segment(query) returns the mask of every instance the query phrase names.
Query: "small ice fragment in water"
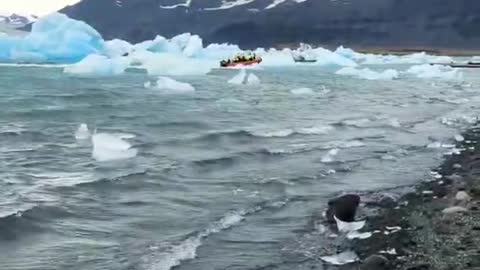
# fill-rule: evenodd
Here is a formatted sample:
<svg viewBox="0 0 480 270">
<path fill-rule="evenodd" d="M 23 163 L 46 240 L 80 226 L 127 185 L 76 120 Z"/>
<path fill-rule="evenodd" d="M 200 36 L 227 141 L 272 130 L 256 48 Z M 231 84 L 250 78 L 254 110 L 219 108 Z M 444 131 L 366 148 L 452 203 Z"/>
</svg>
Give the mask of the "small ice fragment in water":
<svg viewBox="0 0 480 270">
<path fill-rule="evenodd" d="M 80 125 L 75 133 L 75 138 L 78 140 L 84 140 L 89 139 L 91 135 L 89 130 L 87 124 L 84 123 L 80 124 Z"/>
<path fill-rule="evenodd" d="M 105 133 L 97 133 L 92 136 L 93 147 L 92 152 L 92 157 L 99 162 L 110 161 L 125 159 L 134 158 L 137 154 L 137 150 L 132 148 L 130 144 L 123 139 L 111 134 Z"/>
<path fill-rule="evenodd" d="M 422 191 L 422 194 L 426 195 L 433 194 L 433 191 L 429 190 L 424 190 L 426 191 Z"/>
<path fill-rule="evenodd" d="M 461 142 L 464 141 L 464 137 L 462 135 L 458 134 L 456 135 L 454 136 L 456 137 L 454 137 L 457 142 Z"/>
<path fill-rule="evenodd" d="M 337 172 L 333 169 L 329 169 L 327 172 L 327 174 L 330 174 L 328 175 L 333 174 L 334 174 Z"/>
<path fill-rule="evenodd" d="M 295 95 L 313 95 L 315 93 L 311 88 L 307 88 L 306 87 L 302 88 L 298 88 L 290 90 L 290 94 L 291 93 Z"/>
<path fill-rule="evenodd" d="M 450 207 L 443 210 L 442 213 L 447 214 L 452 214 L 462 212 L 467 212 L 467 209 L 463 207 L 457 206 L 452 206 L 454 207 Z"/>
<path fill-rule="evenodd" d="M 378 253 L 382 254 L 397 255 L 396 249 L 394 248 L 386 250 L 385 251 L 383 250 Z"/>
<path fill-rule="evenodd" d="M 245 80 L 247 75 L 245 69 L 241 69 L 240 72 L 227 82 L 231 84 L 235 84 L 239 85 L 243 84 Z"/>
<path fill-rule="evenodd" d="M 431 142 L 433 143 L 429 143 L 427 146 L 427 148 L 440 148 L 442 147 L 442 143 L 440 142 Z"/>
<path fill-rule="evenodd" d="M 326 256 L 320 257 L 320 259 L 328 263 L 335 265 L 342 265 L 352 263 L 358 260 L 359 259 L 357 255 L 352 251 L 346 251 L 344 252 L 330 256 Z"/>
<path fill-rule="evenodd" d="M 464 191 L 458 191 L 456 195 L 455 196 L 455 200 L 465 202 L 467 202 L 471 200 L 471 197 Z"/>
<path fill-rule="evenodd" d="M 350 231 L 347 235 L 347 238 L 351 240 L 354 239 L 366 239 L 372 236 L 372 233 L 370 232 L 366 232 L 362 233 L 355 231 L 351 232 Z"/>
<path fill-rule="evenodd" d="M 166 93 L 172 93 L 170 94 L 177 93 L 185 93 L 194 92 L 195 88 L 191 85 L 188 83 L 180 82 L 175 80 L 168 77 L 166 77 L 162 76 L 158 78 L 157 83 L 157 88 L 160 89 L 165 90 Z"/>
<path fill-rule="evenodd" d="M 260 84 L 261 81 L 260 80 L 255 74 L 251 73 L 248 76 L 247 80 L 247 84 L 250 85 L 256 85 Z"/>
<path fill-rule="evenodd" d="M 398 231 L 402 229 L 400 226 L 394 226 L 392 227 L 386 226 L 386 229 L 390 231 Z"/>
<path fill-rule="evenodd" d="M 146 89 L 151 88 L 152 84 L 150 81 L 148 81 L 144 83 L 144 88 L 148 88 Z"/>
<path fill-rule="evenodd" d="M 332 162 L 335 155 L 336 156 L 338 154 L 339 150 L 335 148 L 336 149 L 331 149 L 327 154 L 322 157 L 321 162 L 326 163 Z"/>
<path fill-rule="evenodd" d="M 334 215 L 335 222 L 336 220 L 337 227 L 340 232 L 350 232 L 357 231 L 364 227 L 366 222 L 365 221 L 351 222 L 345 222 L 340 220 L 335 216 Z"/>
</svg>

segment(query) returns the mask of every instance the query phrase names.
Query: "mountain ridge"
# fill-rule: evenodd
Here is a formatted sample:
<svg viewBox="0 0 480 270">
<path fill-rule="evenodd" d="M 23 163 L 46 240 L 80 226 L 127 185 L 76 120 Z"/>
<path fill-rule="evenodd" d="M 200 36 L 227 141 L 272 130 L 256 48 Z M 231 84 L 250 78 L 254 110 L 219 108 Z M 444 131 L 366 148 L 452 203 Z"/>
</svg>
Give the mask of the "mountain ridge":
<svg viewBox="0 0 480 270">
<path fill-rule="evenodd" d="M 120 38 L 132 42 L 137 42 L 154 38 L 157 34 L 169 37 L 186 32 L 200 35 L 207 43 L 235 43 L 244 48 L 269 47 L 302 42 L 332 46 L 345 45 L 355 47 L 413 47 L 474 49 L 479 47 L 480 37 L 480 1 L 470 0 L 425 0 L 421 1 L 399 0 L 364 0 L 360 1 L 346 0 L 206 0 L 202 1 L 188 0 L 84 0 L 74 5 L 65 8 L 60 11 L 73 18 L 82 20 L 93 26 L 107 39 Z"/>
</svg>

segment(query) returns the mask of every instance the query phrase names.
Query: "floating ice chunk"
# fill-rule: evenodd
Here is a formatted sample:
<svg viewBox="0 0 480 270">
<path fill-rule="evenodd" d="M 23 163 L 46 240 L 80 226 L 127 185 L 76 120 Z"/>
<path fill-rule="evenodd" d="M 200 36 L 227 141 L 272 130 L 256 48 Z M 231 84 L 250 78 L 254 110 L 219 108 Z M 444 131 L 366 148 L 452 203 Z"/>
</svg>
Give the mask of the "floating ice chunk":
<svg viewBox="0 0 480 270">
<path fill-rule="evenodd" d="M 381 72 L 377 72 L 372 70 L 368 68 L 358 69 L 350 67 L 346 67 L 341 69 L 336 72 L 337 75 L 343 75 L 356 77 L 361 79 L 372 80 L 390 80 L 398 78 L 399 74 L 398 71 L 392 69 L 388 69 Z"/>
<path fill-rule="evenodd" d="M 326 256 L 320 257 L 320 259 L 328 263 L 335 265 L 342 265 L 352 263 L 356 261 L 359 259 L 357 255 L 352 251 L 346 251 L 344 252 L 330 256 Z"/>
<path fill-rule="evenodd" d="M 82 124 L 81 123 L 75 133 L 75 138 L 78 140 L 85 140 L 90 138 L 91 136 L 91 134 L 88 128 L 87 124 L 83 123 Z"/>
<path fill-rule="evenodd" d="M 425 64 L 421 65 L 416 65 L 409 68 L 406 72 L 415 76 L 419 78 L 436 78 L 446 80 L 458 80 L 463 77 L 462 73 L 458 72 L 458 70 L 447 66 Z"/>
<path fill-rule="evenodd" d="M 394 248 L 391 249 L 379 251 L 380 254 L 386 254 L 393 255 L 397 255 L 396 249 Z"/>
<path fill-rule="evenodd" d="M 459 134 L 458 134 L 454 136 L 455 140 L 458 142 L 463 142 L 465 140 L 463 136 Z"/>
<path fill-rule="evenodd" d="M 442 209 L 442 213 L 447 214 L 453 214 L 457 213 L 466 212 L 468 211 L 466 208 L 458 206 L 452 206 L 454 207 L 449 207 L 444 209 L 443 211 Z"/>
<path fill-rule="evenodd" d="M 430 148 L 440 148 L 442 147 L 442 143 L 440 142 L 434 142 L 430 143 L 425 147 Z"/>
<path fill-rule="evenodd" d="M 255 74 L 251 73 L 250 73 L 247 78 L 247 84 L 250 85 L 256 85 L 260 84 L 261 81 L 260 80 Z"/>
<path fill-rule="evenodd" d="M 92 150 L 92 157 L 99 162 L 112 161 L 132 158 L 137 155 L 137 150 L 133 148 L 128 142 L 123 139 L 111 134 L 105 133 L 97 133 L 92 136 L 93 149 Z"/>
<path fill-rule="evenodd" d="M 357 231 L 364 227 L 366 222 L 365 221 L 351 222 L 345 222 L 340 220 L 335 216 L 334 215 L 335 222 L 336 220 L 337 227 L 340 232 L 350 232 Z"/>
<path fill-rule="evenodd" d="M 338 154 L 339 150 L 335 148 L 336 149 L 331 149 L 327 154 L 322 157 L 321 162 L 325 163 L 329 163 L 333 161 L 335 156 Z"/>
<path fill-rule="evenodd" d="M 195 89 L 191 84 L 177 81 L 171 78 L 167 77 L 159 77 L 157 81 L 157 83 L 156 87 L 159 89 L 164 90 L 165 93 L 173 94 L 178 93 L 190 93 L 195 91 Z"/>
<path fill-rule="evenodd" d="M 148 88 L 147 89 L 152 87 L 152 83 L 149 81 L 148 81 L 144 83 L 144 88 Z"/>
<path fill-rule="evenodd" d="M 64 72 L 67 73 L 83 76 L 110 76 L 119 75 L 123 73 L 130 64 L 129 60 L 124 58 L 115 58 L 111 59 L 104 56 L 98 55 L 89 55 L 84 59 L 77 63 L 70 66 L 64 67 Z"/>
<path fill-rule="evenodd" d="M 247 75 L 245 70 L 243 69 L 241 69 L 240 72 L 227 82 L 231 84 L 235 84 L 239 85 L 243 84 L 245 80 Z"/>
<path fill-rule="evenodd" d="M 315 92 L 310 88 L 302 87 L 304 88 L 298 88 L 290 90 L 291 93 L 295 95 L 313 95 Z"/>
<path fill-rule="evenodd" d="M 357 231 L 351 231 L 353 232 L 349 232 L 346 237 L 351 240 L 354 239 L 366 239 L 372 236 L 372 234 L 371 232 L 367 232 L 361 233 Z"/>
</svg>

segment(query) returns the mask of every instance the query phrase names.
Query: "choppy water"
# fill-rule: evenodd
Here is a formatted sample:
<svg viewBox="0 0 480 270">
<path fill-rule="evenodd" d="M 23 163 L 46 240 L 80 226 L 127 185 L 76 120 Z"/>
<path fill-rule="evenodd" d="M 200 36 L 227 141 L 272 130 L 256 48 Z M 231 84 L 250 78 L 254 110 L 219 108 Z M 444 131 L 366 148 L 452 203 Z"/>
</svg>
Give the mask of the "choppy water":
<svg viewBox="0 0 480 270">
<path fill-rule="evenodd" d="M 369 81 L 334 75 L 334 70 L 307 67 L 275 68 L 253 71 L 263 83 L 255 86 L 226 84 L 238 71 L 216 70 L 206 76 L 176 78 L 194 85 L 196 92 L 175 95 L 144 87 L 145 81 L 154 79 L 137 70 L 115 78 L 77 78 L 67 76 L 58 68 L 0 66 L 0 262 L 2 269 L 143 269 L 147 270 L 186 269 L 301 269 L 323 269 L 317 261 L 324 247 L 315 245 L 307 225 L 313 216 L 318 216 L 328 199 L 341 192 L 369 190 L 412 184 L 425 178 L 432 166 L 437 165 L 447 148 L 438 148 L 440 142 L 451 143 L 454 135 L 469 124 L 480 109 L 478 101 L 480 81 L 475 71 L 464 71 L 464 79 L 451 81 L 419 79 L 403 75 L 396 81 Z M 81 123 L 86 123 L 92 131 L 118 137 L 120 132 L 136 152 L 131 159 L 101 162 L 92 158 L 91 140 L 75 140 L 75 132 Z M 409 67 L 396 66 L 401 71 Z"/>
</svg>

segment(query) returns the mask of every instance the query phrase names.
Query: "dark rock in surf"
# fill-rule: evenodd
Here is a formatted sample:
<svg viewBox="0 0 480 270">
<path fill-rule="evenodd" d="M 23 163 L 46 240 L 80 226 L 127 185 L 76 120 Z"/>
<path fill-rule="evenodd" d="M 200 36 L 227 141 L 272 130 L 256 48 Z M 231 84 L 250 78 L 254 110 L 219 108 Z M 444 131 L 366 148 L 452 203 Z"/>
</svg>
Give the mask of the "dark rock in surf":
<svg viewBox="0 0 480 270">
<path fill-rule="evenodd" d="M 370 256 L 366 259 L 365 260 L 360 267 L 360 270 L 387 270 L 389 262 L 387 258 L 383 256 L 379 255 L 373 255 L 371 256 Z"/>
<path fill-rule="evenodd" d="M 360 201 L 360 196 L 353 194 L 347 194 L 331 200 L 328 203 L 328 209 L 326 215 L 328 221 L 334 223 L 335 221 L 334 216 L 340 220 L 346 222 L 353 222 L 355 219 L 356 211 L 359 205 Z"/>
</svg>

